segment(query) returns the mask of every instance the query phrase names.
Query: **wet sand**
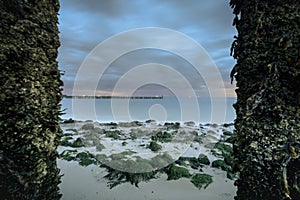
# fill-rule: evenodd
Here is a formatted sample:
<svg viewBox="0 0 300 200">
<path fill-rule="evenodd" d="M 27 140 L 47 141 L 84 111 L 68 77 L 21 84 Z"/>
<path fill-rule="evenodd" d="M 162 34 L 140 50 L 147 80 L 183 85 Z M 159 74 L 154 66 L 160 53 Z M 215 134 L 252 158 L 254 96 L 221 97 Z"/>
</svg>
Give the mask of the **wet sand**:
<svg viewBox="0 0 300 200">
<path fill-rule="evenodd" d="M 61 170 L 61 174 L 64 174 L 60 188 L 63 195 L 63 200 L 203 200 L 233 200 L 236 190 L 232 181 L 226 178 L 226 172 L 217 169 L 207 168 L 203 172 L 210 172 L 213 176 L 213 182 L 205 189 L 198 190 L 189 180 L 184 178 L 174 181 L 167 181 L 167 176 L 163 173 L 158 179 L 154 179 L 148 182 L 141 182 L 138 188 L 128 183 L 121 184 L 112 189 L 106 186 L 107 180 L 103 178 L 107 173 L 105 169 L 92 165 L 85 167 L 79 166 L 77 162 L 72 161 L 70 162 L 62 160 L 58 160 L 58 165 Z"/>
</svg>

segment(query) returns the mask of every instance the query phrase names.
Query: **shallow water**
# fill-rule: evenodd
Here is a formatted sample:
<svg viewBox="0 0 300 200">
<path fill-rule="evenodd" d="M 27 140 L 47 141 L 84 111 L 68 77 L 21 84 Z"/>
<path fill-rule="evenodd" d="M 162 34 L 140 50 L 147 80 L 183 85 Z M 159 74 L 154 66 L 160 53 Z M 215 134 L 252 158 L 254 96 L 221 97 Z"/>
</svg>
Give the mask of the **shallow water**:
<svg viewBox="0 0 300 200">
<path fill-rule="evenodd" d="M 91 120 L 103 122 L 118 121 L 144 121 L 151 118 L 157 121 L 192 121 L 204 123 L 219 123 L 217 124 L 232 122 L 235 118 L 235 113 L 232 104 L 237 100 L 234 98 L 218 99 L 200 98 L 196 99 L 197 106 L 194 106 L 192 99 L 186 98 L 179 99 L 175 97 L 165 97 L 162 99 L 76 99 L 64 98 L 62 101 L 62 106 L 65 114 L 61 117 L 65 119 L 72 118 L 78 120 Z M 214 103 L 215 107 L 213 107 L 212 100 Z"/>
<path fill-rule="evenodd" d="M 63 200 L 128 200 L 194 200 L 198 199 L 209 200 L 232 200 L 236 191 L 232 181 L 226 178 L 225 172 L 217 169 L 205 168 L 204 173 L 212 173 L 214 182 L 205 189 L 198 190 L 188 179 L 183 178 L 175 181 L 166 181 L 166 175 L 162 175 L 157 179 L 152 180 L 148 182 L 141 182 L 138 188 L 128 183 L 122 184 L 112 189 L 109 189 L 106 184 L 107 180 L 102 177 L 107 174 L 106 170 L 93 165 L 86 167 L 79 166 L 77 162 L 69 162 L 62 160 L 58 160 L 57 162 L 62 174 L 64 174 L 60 188 L 63 195 Z"/>
</svg>

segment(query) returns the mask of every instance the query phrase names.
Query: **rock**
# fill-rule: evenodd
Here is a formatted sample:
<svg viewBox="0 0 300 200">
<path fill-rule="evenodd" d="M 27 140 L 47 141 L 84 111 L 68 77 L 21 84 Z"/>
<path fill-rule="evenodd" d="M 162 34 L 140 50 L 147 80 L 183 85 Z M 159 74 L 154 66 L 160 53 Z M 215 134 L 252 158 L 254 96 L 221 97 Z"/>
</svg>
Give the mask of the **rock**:
<svg viewBox="0 0 300 200">
<path fill-rule="evenodd" d="M 184 125 L 189 126 L 195 126 L 195 122 L 193 121 L 187 121 L 189 122 L 184 122 Z"/>
<path fill-rule="evenodd" d="M 171 142 L 172 140 L 172 135 L 170 133 L 166 132 L 158 131 L 160 132 L 158 132 L 150 138 L 154 141 L 165 142 L 163 143 Z"/>
<path fill-rule="evenodd" d="M 84 141 L 84 139 L 80 137 L 78 138 L 72 143 L 71 144 L 70 146 L 73 147 L 81 147 L 85 146 Z"/>
<path fill-rule="evenodd" d="M 149 150 L 150 149 L 155 152 L 156 152 L 162 149 L 162 146 L 155 142 L 156 141 L 151 141 L 149 146 Z"/>
<path fill-rule="evenodd" d="M 186 161 L 181 158 L 183 157 L 179 157 L 179 159 L 175 161 L 175 163 L 181 166 L 187 167 L 189 165 L 185 162 Z"/>
<path fill-rule="evenodd" d="M 205 190 L 213 181 L 212 176 L 207 174 L 196 174 L 192 176 L 191 181 L 198 189 L 201 189 L 203 187 Z"/>
<path fill-rule="evenodd" d="M 167 122 L 163 125 L 169 129 L 179 129 L 180 127 L 180 123 L 178 122 L 172 123 L 174 122 L 169 123 L 171 122 Z"/>
<path fill-rule="evenodd" d="M 192 169 L 198 169 L 200 166 L 200 164 L 197 158 L 192 157 L 192 158 L 189 159 L 189 162 Z"/>
<path fill-rule="evenodd" d="M 98 163 L 93 154 L 92 154 L 88 152 L 81 152 L 76 155 L 76 159 L 78 160 L 80 165 L 83 166 L 88 166 L 92 164 L 96 164 Z"/>
<path fill-rule="evenodd" d="M 69 123 L 75 123 L 75 121 L 71 118 L 67 119 L 62 122 L 66 124 Z"/>
<path fill-rule="evenodd" d="M 222 125 L 226 128 L 234 125 L 233 123 L 225 123 Z"/>
<path fill-rule="evenodd" d="M 176 162 L 183 165 L 183 166 L 187 165 L 185 163 L 185 161 L 189 162 L 190 167 L 194 169 L 198 169 L 200 166 L 200 164 L 197 158 L 193 157 L 180 157 Z"/>
<path fill-rule="evenodd" d="M 67 146 L 75 148 L 80 147 L 81 147 L 85 146 L 84 139 L 80 137 L 78 138 L 73 142 L 69 142 L 70 138 L 71 140 L 72 138 L 71 136 L 67 136 L 66 138 L 65 136 L 63 140 L 61 140 L 60 145 L 63 146 Z"/>
<path fill-rule="evenodd" d="M 233 132 L 225 130 L 224 132 L 223 130 L 223 135 L 228 136 L 232 136 L 233 134 Z"/>
<path fill-rule="evenodd" d="M 220 150 L 223 156 L 227 154 L 231 154 L 232 152 L 232 147 L 230 145 L 226 144 L 223 142 L 219 142 L 214 145 L 214 149 L 216 149 Z"/>
<path fill-rule="evenodd" d="M 105 129 L 105 133 L 106 137 L 112 138 L 116 140 L 120 138 L 120 136 L 121 132 L 119 130 L 107 131 Z"/>
<path fill-rule="evenodd" d="M 84 124 L 81 128 L 83 130 L 93 130 L 94 128 L 94 124 L 92 123 L 88 123 Z"/>
<path fill-rule="evenodd" d="M 113 160 L 121 160 L 125 158 L 127 156 L 121 153 L 116 153 L 118 154 L 114 154 L 110 155 L 110 158 Z"/>
<path fill-rule="evenodd" d="M 185 178 L 189 178 L 191 176 L 188 170 L 188 169 L 181 167 L 177 167 L 179 166 L 172 165 L 167 173 L 168 175 L 168 179 L 166 180 L 177 180 L 184 177 Z"/>
<path fill-rule="evenodd" d="M 204 137 L 205 139 L 205 135 L 203 134 L 201 135 L 197 136 L 199 135 L 195 136 L 195 137 L 193 141 L 196 142 L 198 142 L 200 144 L 204 143 L 203 142 Z"/>
<path fill-rule="evenodd" d="M 98 154 L 97 153 L 96 158 L 99 162 L 103 164 L 107 164 L 109 162 L 108 157 L 104 154 Z"/>
<path fill-rule="evenodd" d="M 232 136 L 227 138 L 224 140 L 224 142 L 232 144 L 235 142 L 235 138 L 236 137 Z"/>
<path fill-rule="evenodd" d="M 203 154 L 200 154 L 198 158 L 198 162 L 201 164 L 208 165 L 210 164 L 210 162 L 207 156 Z"/>
<path fill-rule="evenodd" d="M 151 119 L 147 120 L 146 119 L 145 123 L 150 124 L 156 124 L 156 121 Z"/>
<path fill-rule="evenodd" d="M 169 154 L 165 153 L 164 154 L 160 154 L 155 156 L 156 157 L 151 158 L 150 163 L 154 169 L 160 169 L 165 167 L 169 165 L 175 161 L 173 159 Z"/>
<path fill-rule="evenodd" d="M 220 160 L 216 160 L 212 162 L 212 167 L 221 169 L 227 172 L 230 172 L 231 171 L 231 167 L 224 162 L 225 161 L 218 159 Z"/>
<path fill-rule="evenodd" d="M 76 154 L 77 152 L 77 150 L 64 150 L 59 156 L 59 158 L 64 160 L 71 161 L 76 159 L 74 155 L 71 154 Z"/>
<path fill-rule="evenodd" d="M 105 146 L 99 142 L 96 146 L 96 150 L 99 151 L 103 151 L 101 150 L 105 149 Z"/>
</svg>

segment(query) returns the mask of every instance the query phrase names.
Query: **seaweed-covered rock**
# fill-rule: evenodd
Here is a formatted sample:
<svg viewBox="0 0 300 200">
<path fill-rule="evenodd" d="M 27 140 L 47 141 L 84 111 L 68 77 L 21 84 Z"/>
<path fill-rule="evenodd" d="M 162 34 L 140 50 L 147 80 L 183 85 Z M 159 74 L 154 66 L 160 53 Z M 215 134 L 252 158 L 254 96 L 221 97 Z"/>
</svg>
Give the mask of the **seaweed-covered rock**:
<svg viewBox="0 0 300 200">
<path fill-rule="evenodd" d="M 222 142 L 219 142 L 215 144 L 214 148 L 219 150 L 223 153 L 221 154 L 231 154 L 232 152 L 232 147 L 229 145 Z"/>
<path fill-rule="evenodd" d="M 166 143 L 167 142 L 171 142 L 172 140 L 172 135 L 170 133 L 166 132 L 158 131 L 158 132 L 154 134 L 156 135 L 154 135 L 150 138 L 154 141 L 157 141 Z"/>
<path fill-rule="evenodd" d="M 93 130 L 95 128 L 93 123 L 86 123 L 80 128 L 83 130 Z"/>
<path fill-rule="evenodd" d="M 145 123 L 150 124 L 151 123 L 156 124 L 156 121 L 151 119 L 147 120 L 146 119 Z"/>
<path fill-rule="evenodd" d="M 189 178 L 191 176 L 188 170 L 188 169 L 181 167 L 177 167 L 179 166 L 172 165 L 168 171 L 167 172 L 168 176 L 168 180 L 177 180 L 181 178 Z"/>
<path fill-rule="evenodd" d="M 91 132 L 91 133 L 99 135 L 101 135 L 105 133 L 105 130 L 97 127 L 95 127 Z"/>
<path fill-rule="evenodd" d="M 186 167 L 188 166 L 187 162 L 183 159 L 181 158 L 183 157 L 179 157 L 175 162 L 175 164 Z"/>
<path fill-rule="evenodd" d="M 105 133 L 106 137 L 109 137 L 115 139 L 119 139 L 120 137 L 120 133 L 122 133 L 118 130 L 114 130 L 112 131 L 110 130 L 106 130 Z"/>
<path fill-rule="evenodd" d="M 199 189 L 201 189 L 203 187 L 205 190 L 213 181 L 212 176 L 207 174 L 194 174 L 191 179 L 191 182 Z"/>
<path fill-rule="evenodd" d="M 160 169 L 165 167 L 169 165 L 175 161 L 173 159 L 169 154 L 165 153 L 164 154 L 160 154 L 155 156 L 156 157 L 151 158 L 150 163 L 154 169 Z"/>
<path fill-rule="evenodd" d="M 107 169 L 109 173 L 103 178 L 105 178 L 109 181 L 108 184 L 108 185 L 111 189 L 115 187 L 120 184 L 124 183 L 129 182 L 137 187 L 138 187 L 138 184 L 142 181 L 147 181 L 151 179 L 155 178 L 155 176 L 158 172 L 159 171 L 155 171 L 144 173 L 132 173 L 121 171 L 108 167 L 107 168 Z"/>
<path fill-rule="evenodd" d="M 231 170 L 231 169 L 230 165 L 228 165 L 222 160 L 219 159 L 212 162 L 212 167 L 221 169 L 227 172 L 227 171 L 230 172 Z"/>
<path fill-rule="evenodd" d="M 155 142 L 156 141 L 151 141 L 149 145 L 149 149 L 150 149 L 155 152 L 156 152 L 162 149 L 162 146 Z"/>
<path fill-rule="evenodd" d="M 201 135 L 197 136 L 199 135 L 195 136 L 195 137 L 193 141 L 196 142 L 198 142 L 200 144 L 204 143 L 203 142 L 204 137 L 205 139 L 205 135 L 203 134 Z"/>
<path fill-rule="evenodd" d="M 202 154 L 201 153 L 198 157 L 198 161 L 200 164 L 209 165 L 210 163 L 210 161 L 206 155 Z"/>
<path fill-rule="evenodd" d="M 135 161 L 128 159 L 130 160 L 126 160 L 124 164 L 125 166 L 126 167 L 122 170 L 132 173 L 148 173 L 154 171 L 154 170 L 150 162 L 150 160 L 141 158 L 142 157 L 137 156 Z"/>
<path fill-rule="evenodd" d="M 189 122 L 184 122 L 184 125 L 189 126 L 195 126 L 195 122 L 193 121 L 187 121 Z"/>
<path fill-rule="evenodd" d="M 121 160 L 125 158 L 125 155 L 121 153 L 116 153 L 118 154 L 113 154 L 109 157 L 113 160 Z"/>
<path fill-rule="evenodd" d="M 178 122 L 173 123 L 175 122 L 165 122 L 164 126 L 168 128 L 169 129 L 179 129 L 180 127 L 180 123 Z"/>
<path fill-rule="evenodd" d="M 100 142 L 96 145 L 96 149 L 97 151 L 101 151 L 106 148 L 105 147 L 102 143 L 101 143 Z"/>
<path fill-rule="evenodd" d="M 78 138 L 69 146 L 77 148 L 75 147 L 81 147 L 85 146 L 84 139 L 80 137 Z"/>
<path fill-rule="evenodd" d="M 191 168 L 196 169 L 198 169 L 200 167 L 200 163 L 198 159 L 194 157 L 189 158 L 188 160 L 190 164 Z"/>
<path fill-rule="evenodd" d="M 179 157 L 179 158 L 176 162 L 184 166 L 186 165 L 186 162 L 188 162 L 188 164 L 191 168 L 196 169 L 198 169 L 200 167 L 200 163 L 198 159 L 194 157 Z"/>
<path fill-rule="evenodd" d="M 232 126 L 234 126 L 234 123 L 225 123 L 222 125 L 226 128 Z"/>
<path fill-rule="evenodd" d="M 77 150 L 64 150 L 59 156 L 59 158 L 65 160 L 69 161 L 76 160 L 76 156 L 74 154 L 78 153 L 77 152 Z"/>
<path fill-rule="evenodd" d="M 74 122 L 76 121 L 71 118 L 67 119 L 62 122 L 66 124 L 72 123 L 76 123 Z"/>
<path fill-rule="evenodd" d="M 72 142 L 68 141 L 72 139 L 72 137 L 70 136 L 66 137 L 65 137 L 61 140 L 60 145 L 63 146 L 67 146 L 75 148 L 81 147 L 85 146 L 85 143 L 84 139 L 80 137 L 75 140 L 75 141 Z"/>
<path fill-rule="evenodd" d="M 88 166 L 92 164 L 96 164 L 98 163 L 97 160 L 96 160 L 94 155 L 88 152 L 81 152 L 76 155 L 76 159 L 78 160 L 80 165 L 84 166 Z"/>
<path fill-rule="evenodd" d="M 223 131 L 223 135 L 228 136 L 232 136 L 233 134 L 233 132 L 229 131 L 225 131 L 227 130 Z"/>
<path fill-rule="evenodd" d="M 97 154 L 95 157 L 97 161 L 99 161 L 101 167 L 102 165 L 106 166 L 106 165 L 109 161 L 108 157 L 106 156 L 108 155 L 102 154 Z"/>
</svg>

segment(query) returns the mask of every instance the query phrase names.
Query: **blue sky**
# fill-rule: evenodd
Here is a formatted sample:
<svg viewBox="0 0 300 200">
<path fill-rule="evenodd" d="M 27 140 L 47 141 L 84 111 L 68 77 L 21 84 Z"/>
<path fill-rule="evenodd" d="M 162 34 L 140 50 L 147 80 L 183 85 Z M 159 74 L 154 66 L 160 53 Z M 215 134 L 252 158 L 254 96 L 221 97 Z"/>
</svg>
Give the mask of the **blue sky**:
<svg viewBox="0 0 300 200">
<path fill-rule="evenodd" d="M 62 78 L 65 84 L 64 89 L 64 94 L 72 94 L 73 86 L 78 70 L 81 66 L 83 61 L 96 46 L 108 38 L 125 31 L 138 28 L 151 27 L 157 27 L 170 29 L 184 34 L 196 41 L 205 49 L 216 65 L 218 70 L 221 74 L 227 97 L 235 97 L 234 86 L 230 84 L 229 74 L 231 69 L 235 63 L 234 59 L 230 56 L 230 47 L 237 30 L 232 26 L 233 15 L 228 0 L 124 0 L 60 0 L 61 8 L 59 14 L 59 24 L 61 43 L 58 60 L 60 69 L 66 72 Z M 189 81 L 198 96 L 205 96 L 210 95 L 208 91 L 201 75 L 197 74 L 191 65 L 181 58 L 173 53 L 158 49 L 142 49 L 137 51 L 133 51 L 116 59 L 99 78 L 101 80 L 97 86 L 95 94 L 104 95 L 111 95 L 118 80 L 123 76 L 131 69 L 138 65 L 150 63 L 159 63 L 172 67 Z M 142 95 L 171 95 L 172 93 L 168 88 L 160 86 L 156 84 L 149 84 L 140 86 L 136 94 Z M 81 91 L 75 91 L 76 94 L 91 94 L 88 82 L 92 79 L 88 75 L 84 78 L 76 81 L 80 82 L 81 87 Z M 172 86 L 180 88 L 181 82 L 172 80 Z M 124 86 L 124 91 L 119 95 L 127 95 L 128 90 Z M 120 47 L 131 41 L 129 40 L 119 43 Z M 186 48 L 184 43 L 177 45 Z M 215 79 L 212 73 L 210 78 Z"/>
</svg>

